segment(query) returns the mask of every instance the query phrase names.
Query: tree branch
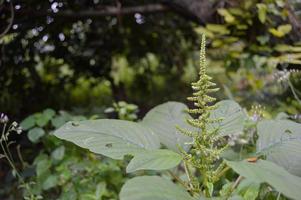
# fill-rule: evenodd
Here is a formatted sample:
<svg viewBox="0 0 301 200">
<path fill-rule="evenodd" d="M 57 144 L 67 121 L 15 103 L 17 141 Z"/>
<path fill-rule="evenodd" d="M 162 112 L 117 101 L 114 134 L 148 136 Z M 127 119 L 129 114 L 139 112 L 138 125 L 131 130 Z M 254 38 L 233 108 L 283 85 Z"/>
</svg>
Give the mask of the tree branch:
<svg viewBox="0 0 301 200">
<path fill-rule="evenodd" d="M 46 16 L 57 17 L 78 18 L 87 18 L 94 17 L 94 18 L 113 15 L 111 16 L 118 15 L 127 15 L 135 13 L 147 13 L 162 12 L 168 10 L 168 7 L 167 7 L 162 4 L 149 4 L 149 5 L 126 7 L 120 8 L 112 6 L 108 6 L 104 7 L 100 10 L 96 10 L 76 11 L 67 10 L 63 11 L 60 11 L 56 13 L 49 11 L 34 11 L 30 10 L 26 11 L 27 14 L 31 16 Z"/>
<path fill-rule="evenodd" d="M 4 35 L 5 37 L 5 34 L 9 32 L 10 29 L 13 24 L 14 18 L 15 17 L 14 14 L 14 10 L 12 2 L 10 2 L 10 12 L 11 14 L 8 25 L 7 26 L 1 34 L 0 32 L 0 37 L 1 39 Z"/>
</svg>

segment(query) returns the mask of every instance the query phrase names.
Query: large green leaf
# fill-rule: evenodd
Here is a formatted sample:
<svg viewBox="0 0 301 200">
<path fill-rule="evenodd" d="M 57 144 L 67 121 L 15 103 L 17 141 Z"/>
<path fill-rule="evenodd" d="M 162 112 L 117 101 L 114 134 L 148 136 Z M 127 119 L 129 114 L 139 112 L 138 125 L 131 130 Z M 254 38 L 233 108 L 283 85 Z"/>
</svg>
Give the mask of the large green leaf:
<svg viewBox="0 0 301 200">
<path fill-rule="evenodd" d="M 243 110 L 239 105 L 239 104 L 234 101 L 230 100 L 225 100 L 221 101 L 216 104 L 218 107 L 217 109 L 212 111 L 210 116 L 212 117 L 210 118 L 222 118 L 224 119 L 220 122 L 212 124 L 214 128 L 219 128 L 220 133 L 224 136 L 232 134 L 234 135 L 241 134 L 243 130 L 244 126 L 244 120 L 246 119 L 246 115 Z"/>
<path fill-rule="evenodd" d="M 267 183 L 273 187 L 279 192 L 288 197 L 294 199 L 300 199 L 301 195 L 301 178 L 293 175 L 288 172 L 283 168 L 271 162 L 263 160 L 258 160 L 256 163 L 252 163 L 245 161 L 226 161 L 229 166 L 235 171 L 242 176 L 256 183 Z"/>
<path fill-rule="evenodd" d="M 301 176 L 301 124 L 292 121 L 286 120 L 266 120 L 259 123 L 257 127 L 259 137 L 257 141 L 257 149 L 258 153 L 266 155 L 267 159 L 283 167 L 291 173 L 296 175 Z"/>
<path fill-rule="evenodd" d="M 67 140 L 76 144 L 81 147 L 86 148 L 93 152 L 105 155 L 114 159 L 122 159 L 126 155 L 135 155 L 143 150 L 152 149 L 158 149 L 160 145 L 158 138 L 153 133 L 150 129 L 143 126 L 138 123 L 120 120 L 106 119 L 101 119 L 99 120 L 89 120 L 77 122 L 69 122 L 59 129 L 55 131 L 54 135 L 62 139 Z"/>
<path fill-rule="evenodd" d="M 127 172 L 131 172 L 142 169 L 155 170 L 163 170 L 172 168 L 179 164 L 181 160 L 181 156 L 174 152 L 168 150 L 158 149 L 160 145 L 158 138 L 149 128 L 145 127 L 140 124 L 127 121 L 103 119 L 101 120 L 94 120 L 75 122 L 69 122 L 59 129 L 54 134 L 58 137 L 70 141 L 81 147 L 86 148 L 93 152 L 105 155 L 114 159 L 121 159 L 126 155 L 130 155 L 134 156 L 127 168 Z"/>
<path fill-rule="evenodd" d="M 163 149 L 159 149 L 161 150 L 146 151 L 136 154 L 129 164 L 126 169 L 128 173 L 138 170 L 148 169 L 149 170 L 163 170 L 172 168 L 176 166 L 181 162 L 182 158 L 179 154 L 172 151 L 167 150 Z"/>
<path fill-rule="evenodd" d="M 196 200 L 189 195 L 185 190 L 185 189 L 175 184 L 170 181 L 158 176 L 142 176 L 138 177 L 128 180 L 122 188 L 120 194 L 120 200 Z"/>
<path fill-rule="evenodd" d="M 179 151 L 177 145 L 181 145 L 184 149 L 188 149 L 190 147 L 184 144 L 193 140 L 189 137 L 184 135 L 176 129 L 177 125 L 183 128 L 190 129 L 192 128 L 185 121 L 185 119 L 191 117 L 184 111 L 188 108 L 185 104 L 177 102 L 168 102 L 157 106 L 148 112 L 141 123 L 145 126 L 149 127 L 159 138 L 161 143 L 165 145 L 166 147 L 175 151 Z"/>
<path fill-rule="evenodd" d="M 189 137 L 184 135 L 176 129 L 177 125 L 184 129 L 191 130 L 196 130 L 196 128 L 192 127 L 186 123 L 185 119 L 190 118 L 190 115 L 184 111 L 188 108 L 185 104 L 177 102 L 168 102 L 155 107 L 149 111 L 141 123 L 146 126 L 153 130 L 154 133 L 158 135 L 160 142 L 170 149 L 178 152 L 178 145 L 182 146 L 186 151 L 189 147 L 188 143 L 193 140 Z M 225 100 L 217 103 L 218 107 L 216 110 L 212 111 L 211 116 L 213 118 L 224 118 L 221 122 L 211 125 L 215 128 L 219 128 L 221 135 L 240 134 L 243 129 L 243 123 L 246 118 L 246 116 L 241 107 L 235 102 L 231 100 Z"/>
</svg>

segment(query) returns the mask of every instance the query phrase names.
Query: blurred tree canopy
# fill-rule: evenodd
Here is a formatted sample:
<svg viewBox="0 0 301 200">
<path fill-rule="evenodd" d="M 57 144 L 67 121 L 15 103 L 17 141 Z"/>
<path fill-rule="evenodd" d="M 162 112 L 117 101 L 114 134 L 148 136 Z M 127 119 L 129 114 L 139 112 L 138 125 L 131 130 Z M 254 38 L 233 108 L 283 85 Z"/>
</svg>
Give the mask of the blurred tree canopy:
<svg viewBox="0 0 301 200">
<path fill-rule="evenodd" d="M 20 116 L 49 107 L 57 109 L 70 109 L 74 107 L 83 107 L 107 105 L 113 100 L 125 100 L 138 104 L 143 109 L 163 101 L 182 98 L 188 93 L 186 85 L 195 77 L 195 67 L 200 32 L 208 33 L 211 40 L 211 46 L 219 51 L 212 54 L 214 58 L 221 58 L 221 67 L 228 67 L 235 70 L 239 67 L 240 51 L 247 51 L 253 55 L 259 52 L 263 56 L 281 55 L 281 52 L 267 50 L 259 51 L 257 47 L 265 45 L 269 48 L 281 40 L 289 48 L 297 42 L 301 25 L 298 14 L 298 5 L 293 5 L 294 1 L 277 0 L 253 1 L 224 0 L 220 1 L 204 0 L 150 0 L 146 1 L 122 0 L 111 1 L 105 0 L 95 0 L 91 1 L 81 0 L 72 1 L 66 0 L 51 0 L 47 1 L 27 0 L 0 0 L 0 93 L 0 107 L 2 111 L 16 116 Z M 247 15 L 243 18 L 239 17 L 240 12 Z M 240 43 L 244 41 L 244 48 L 240 48 Z M 258 45 L 255 47 L 248 44 Z M 290 32 L 290 36 L 285 35 Z"/>
</svg>

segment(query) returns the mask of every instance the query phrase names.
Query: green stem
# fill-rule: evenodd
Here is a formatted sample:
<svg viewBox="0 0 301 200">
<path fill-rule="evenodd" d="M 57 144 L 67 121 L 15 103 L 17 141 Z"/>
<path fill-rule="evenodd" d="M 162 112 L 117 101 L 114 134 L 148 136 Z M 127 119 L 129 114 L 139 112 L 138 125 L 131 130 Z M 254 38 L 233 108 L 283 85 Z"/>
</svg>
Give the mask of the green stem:
<svg viewBox="0 0 301 200">
<path fill-rule="evenodd" d="M 230 168 L 231 167 L 226 166 L 225 168 L 218 173 L 216 177 L 216 181 L 220 179 Z"/>
<path fill-rule="evenodd" d="M 299 103 L 300 105 L 301 103 L 301 101 L 296 92 L 293 85 L 289 79 L 288 78 L 288 83 L 291 90 L 295 98 Z"/>
<path fill-rule="evenodd" d="M 185 160 L 184 163 L 184 169 L 187 176 L 188 180 L 189 189 L 194 193 L 194 189 L 195 191 L 194 186 L 194 185 L 192 181 L 192 177 L 191 179 L 192 176 L 189 168 Z"/>
<path fill-rule="evenodd" d="M 9 164 L 13 170 L 15 172 L 18 179 L 24 186 L 25 184 L 26 190 L 30 193 L 31 197 L 33 194 L 29 187 L 28 186 L 25 182 L 23 178 L 18 171 L 10 157 L 11 155 L 11 154 L 9 150 L 5 136 L 6 132 L 5 133 L 6 128 L 6 124 L 4 124 L 4 126 L 2 130 L 2 133 L 0 141 L 0 145 L 2 149 L 4 155 Z M 3 140 L 5 141 L 5 145 L 4 147 Z"/>
<path fill-rule="evenodd" d="M 281 196 L 281 195 L 280 191 L 277 196 L 277 199 L 275 200 L 279 200 Z"/>
<path fill-rule="evenodd" d="M 187 187 L 186 183 L 172 172 L 173 171 L 168 170 L 168 173 L 178 182 L 186 188 Z"/>
</svg>

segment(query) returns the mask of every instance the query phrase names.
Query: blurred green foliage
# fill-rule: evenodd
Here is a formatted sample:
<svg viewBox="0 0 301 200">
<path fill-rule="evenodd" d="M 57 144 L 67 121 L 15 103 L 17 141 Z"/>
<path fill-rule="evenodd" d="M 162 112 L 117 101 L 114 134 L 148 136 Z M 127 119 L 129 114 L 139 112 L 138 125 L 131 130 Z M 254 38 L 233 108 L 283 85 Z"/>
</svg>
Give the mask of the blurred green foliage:
<svg viewBox="0 0 301 200">
<path fill-rule="evenodd" d="M 210 21 L 202 26 L 190 21 L 171 11 L 135 15 L 115 16 L 109 16 L 98 18 L 72 18 L 68 20 L 46 16 L 38 17 L 34 20 L 22 15 L 28 2 L 16 1 L 15 5 L 20 5 L 19 11 L 23 21 L 19 21 L 18 14 L 15 24 L 15 28 L 8 34 L 0 39 L 0 44 L 2 48 L 0 74 L 0 106 L 2 111 L 20 118 L 30 113 L 49 107 L 57 109 L 85 109 L 89 112 L 101 109 L 104 105 L 109 106 L 111 102 L 124 100 L 139 105 L 141 114 L 146 112 L 149 108 L 161 102 L 169 100 L 183 100 L 188 93 L 186 85 L 196 78 L 197 54 L 200 33 L 205 32 L 209 40 L 208 48 L 211 67 L 210 72 L 213 76 L 217 77 L 221 86 L 225 84 L 225 95 L 218 98 L 226 98 L 231 92 L 236 100 L 247 104 L 254 101 L 264 103 L 270 98 L 276 97 L 280 100 L 272 106 L 296 104 L 290 97 L 292 93 L 287 86 L 278 85 L 272 77 L 278 71 L 300 63 L 301 51 L 299 24 L 300 18 L 299 12 L 300 6 L 297 1 L 275 0 L 255 1 L 249 0 L 237 1 L 231 0 L 216 4 L 216 13 Z M 61 11 L 83 7 L 92 9 L 100 5 L 105 6 L 112 5 L 107 1 L 88 4 L 81 2 L 62 2 Z M 53 3 L 32 1 L 33 12 L 41 11 L 46 7 L 50 8 Z M 134 6 L 138 4 L 132 1 L 124 1 L 123 6 Z M 301 82 L 297 79 L 293 79 L 295 88 L 299 88 Z M 158 3 L 158 1 L 152 1 L 148 3 Z M 147 3 L 143 1 L 139 5 Z"/>
<path fill-rule="evenodd" d="M 23 120 L 20 124 L 27 134 L 27 137 L 35 148 L 40 148 L 41 150 L 36 152 L 31 150 L 27 152 L 22 153 L 26 160 L 21 160 L 23 168 L 22 173 L 26 181 L 30 183 L 31 191 L 36 195 L 46 199 L 58 199 L 65 200 L 74 199 L 105 200 L 116 199 L 121 187 L 127 178 L 124 172 L 124 166 L 122 161 L 114 161 L 108 158 L 96 155 L 78 148 L 71 144 L 66 143 L 52 136 L 52 132 L 64 124 L 68 121 L 78 121 L 88 119 L 95 119 L 100 117 L 95 115 L 88 118 L 80 115 L 75 115 L 62 111 L 58 113 L 51 109 L 46 109 L 42 112 L 39 112 L 29 116 Z M 21 196 L 28 196 L 26 189 L 23 194 L 16 193 L 10 194 L 0 194 L 0 198 L 13 199 L 17 199 Z M 26 159 L 35 156 L 32 163 Z M 27 153 L 32 154 L 30 157 Z"/>
<path fill-rule="evenodd" d="M 225 93 L 228 97 L 233 98 L 247 105 L 256 102 L 268 105 L 269 109 L 275 111 L 275 107 L 281 106 L 281 109 L 293 113 L 297 113 L 300 108 L 300 103 L 294 98 L 288 86 L 287 81 L 293 81 L 296 88 L 300 88 L 300 73 L 297 77 L 290 76 L 285 80 L 279 80 L 283 70 L 295 69 L 290 66 L 296 66 L 296 69 L 300 69 L 301 59 L 301 52 L 300 33 L 292 30 L 297 28 L 292 21 L 292 10 L 290 2 L 282 0 L 277 0 L 255 1 L 246 0 L 235 2 L 234 6 L 217 9 L 221 21 L 217 24 L 209 23 L 202 27 L 197 27 L 195 32 L 204 33 L 211 39 L 211 48 L 208 49 L 212 68 L 212 72 L 216 72 L 218 81 L 224 85 Z M 300 72 L 294 70 L 292 74 L 297 74 Z M 275 101 L 271 102 L 270 98 L 275 98 Z M 293 110 L 289 104 L 296 108 Z"/>
</svg>

